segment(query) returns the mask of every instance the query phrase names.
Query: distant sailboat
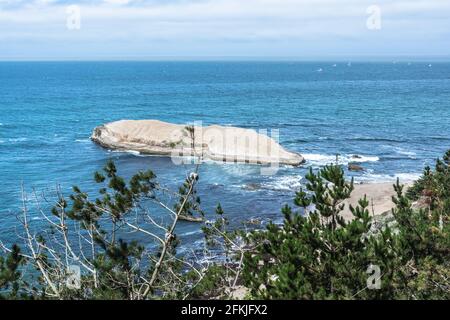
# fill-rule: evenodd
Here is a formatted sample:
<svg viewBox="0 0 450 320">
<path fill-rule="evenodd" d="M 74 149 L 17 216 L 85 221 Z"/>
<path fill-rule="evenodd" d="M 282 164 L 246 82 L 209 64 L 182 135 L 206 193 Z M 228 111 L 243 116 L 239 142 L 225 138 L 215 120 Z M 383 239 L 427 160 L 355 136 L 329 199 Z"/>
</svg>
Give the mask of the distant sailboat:
<svg viewBox="0 0 450 320">
<path fill-rule="evenodd" d="M 432 67 L 432 64 L 429 64 L 428 67 Z"/>
<path fill-rule="evenodd" d="M 324 69 L 321 68 L 317 69 L 317 72 L 322 72 L 323 70 Z"/>
</svg>

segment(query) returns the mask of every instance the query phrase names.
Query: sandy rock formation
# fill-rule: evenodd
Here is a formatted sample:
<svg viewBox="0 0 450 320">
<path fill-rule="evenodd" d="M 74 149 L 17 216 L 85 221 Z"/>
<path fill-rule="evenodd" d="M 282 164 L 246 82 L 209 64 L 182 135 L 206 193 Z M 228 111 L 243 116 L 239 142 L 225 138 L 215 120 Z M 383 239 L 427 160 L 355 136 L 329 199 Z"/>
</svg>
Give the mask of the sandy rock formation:
<svg viewBox="0 0 450 320">
<path fill-rule="evenodd" d="M 205 127 L 199 126 L 190 126 L 175 124 L 153 120 L 123 120 L 103 125 L 95 128 L 91 137 L 93 141 L 108 149 L 136 151 L 143 154 L 173 156 L 197 156 L 203 159 L 217 161 L 259 164 L 284 164 L 297 166 L 304 162 L 304 158 L 300 155 L 286 150 L 271 138 L 254 130 L 214 125 Z"/>
</svg>

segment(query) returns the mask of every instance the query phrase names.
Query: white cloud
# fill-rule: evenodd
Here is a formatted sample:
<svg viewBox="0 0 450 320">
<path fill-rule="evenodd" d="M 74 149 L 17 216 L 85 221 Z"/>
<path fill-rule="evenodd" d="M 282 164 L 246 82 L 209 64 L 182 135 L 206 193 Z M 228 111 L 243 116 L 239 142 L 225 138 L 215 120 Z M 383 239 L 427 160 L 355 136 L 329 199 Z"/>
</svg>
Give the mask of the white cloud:
<svg viewBox="0 0 450 320">
<path fill-rule="evenodd" d="M 125 5 L 129 4 L 133 2 L 132 0 L 104 0 L 105 3 L 116 5 Z"/>
<path fill-rule="evenodd" d="M 434 0 L 400 0 L 396 1 L 382 0 L 375 1 L 382 8 L 382 30 L 370 31 L 366 29 L 367 7 L 375 3 L 371 0 L 202 0 L 155 1 L 133 0 L 106 0 L 95 2 L 79 2 L 81 9 L 82 29 L 72 33 L 65 28 L 66 20 L 65 5 L 77 3 L 52 0 L 21 1 L 17 0 L 0 0 L 0 18 L 0 45 L 13 55 L 21 48 L 32 53 L 35 48 L 35 42 L 65 46 L 71 50 L 78 45 L 76 52 L 82 53 L 87 46 L 94 52 L 96 47 L 95 42 L 109 48 L 110 53 L 147 54 L 150 47 L 162 54 L 180 53 L 178 55 L 191 54 L 198 50 L 197 55 L 225 52 L 239 55 L 250 54 L 277 53 L 281 55 L 300 55 L 305 52 L 329 54 L 340 53 L 370 54 L 385 49 L 387 54 L 416 54 L 431 54 L 440 46 L 442 51 L 434 54 L 449 54 L 450 1 Z M 279 50 L 269 46 L 282 43 Z M 123 43 L 133 44 L 126 48 L 122 48 Z"/>
</svg>

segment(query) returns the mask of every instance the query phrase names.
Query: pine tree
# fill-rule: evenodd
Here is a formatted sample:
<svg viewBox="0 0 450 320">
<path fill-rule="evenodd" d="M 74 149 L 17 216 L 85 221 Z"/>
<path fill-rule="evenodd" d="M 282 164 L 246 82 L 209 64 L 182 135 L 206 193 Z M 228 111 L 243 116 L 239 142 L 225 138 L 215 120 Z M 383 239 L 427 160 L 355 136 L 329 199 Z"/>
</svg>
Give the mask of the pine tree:
<svg viewBox="0 0 450 320">
<path fill-rule="evenodd" d="M 392 211 L 392 221 L 382 221 L 381 226 L 373 228 L 373 220 L 368 211 L 368 202 L 365 196 L 356 208 L 350 207 L 354 219 L 346 223 L 340 214 L 344 208 L 343 201 L 349 197 L 354 183 L 345 181 L 342 169 L 337 166 L 327 166 L 316 174 L 311 171 L 306 177 L 307 181 L 306 190 L 298 191 L 294 203 L 302 209 L 296 212 L 286 205 L 282 211 L 285 218 L 282 225 L 270 224 L 264 232 L 253 232 L 248 238 L 249 243 L 258 243 L 257 249 L 246 255 L 244 274 L 245 282 L 254 298 L 285 299 L 450 299 L 450 293 L 450 205 L 450 151 L 437 161 L 435 172 L 426 167 L 423 177 L 416 182 L 412 191 L 405 194 L 404 188 L 398 181 L 393 187 L 397 194 L 393 199 L 395 207 Z M 368 266 L 377 266 L 382 273 L 378 276 L 379 288 L 368 288 Z M 429 207 L 420 209 L 412 206 L 411 199 L 428 198 Z"/>
<path fill-rule="evenodd" d="M 368 202 L 366 198 L 360 200 L 358 206 L 350 209 L 355 218 L 350 223 L 344 220 L 341 213 L 345 206 L 343 202 L 350 197 L 354 182 L 345 181 L 342 167 L 335 165 L 328 165 L 316 174 L 311 169 L 307 177 L 307 190 L 301 190 L 297 193 L 294 203 L 303 210 L 295 212 L 288 206 L 283 207 L 284 223 L 280 226 L 271 223 L 265 232 L 254 233 L 250 241 L 261 243 L 256 253 L 247 254 L 244 275 L 246 284 L 250 287 L 254 296 L 258 298 L 281 299 L 325 299 L 345 297 L 349 298 L 365 285 L 367 267 L 371 262 L 370 258 L 365 252 L 366 243 L 365 236 L 370 231 L 371 221 L 368 209 Z"/>
<path fill-rule="evenodd" d="M 21 297 L 20 294 L 21 276 L 21 272 L 20 268 L 25 262 L 20 249 L 17 245 L 13 245 L 9 254 L 5 257 L 0 257 L 0 299 L 4 298 L 9 299 L 17 298 Z"/>
</svg>

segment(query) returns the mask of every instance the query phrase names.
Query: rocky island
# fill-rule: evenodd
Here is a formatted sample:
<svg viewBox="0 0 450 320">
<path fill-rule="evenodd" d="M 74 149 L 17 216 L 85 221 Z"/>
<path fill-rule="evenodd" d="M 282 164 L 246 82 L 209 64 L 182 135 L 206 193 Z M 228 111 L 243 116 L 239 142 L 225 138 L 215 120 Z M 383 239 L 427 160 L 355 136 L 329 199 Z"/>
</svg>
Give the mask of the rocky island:
<svg viewBox="0 0 450 320">
<path fill-rule="evenodd" d="M 95 128 L 91 137 L 93 141 L 106 148 L 114 150 L 134 151 L 143 154 L 169 156 L 197 156 L 204 160 L 257 164 L 281 164 L 297 166 L 303 163 L 304 159 L 300 154 L 287 151 L 273 139 L 264 134 L 251 129 L 214 125 L 209 126 L 173 124 L 156 120 L 122 120 L 105 124 Z"/>
</svg>

